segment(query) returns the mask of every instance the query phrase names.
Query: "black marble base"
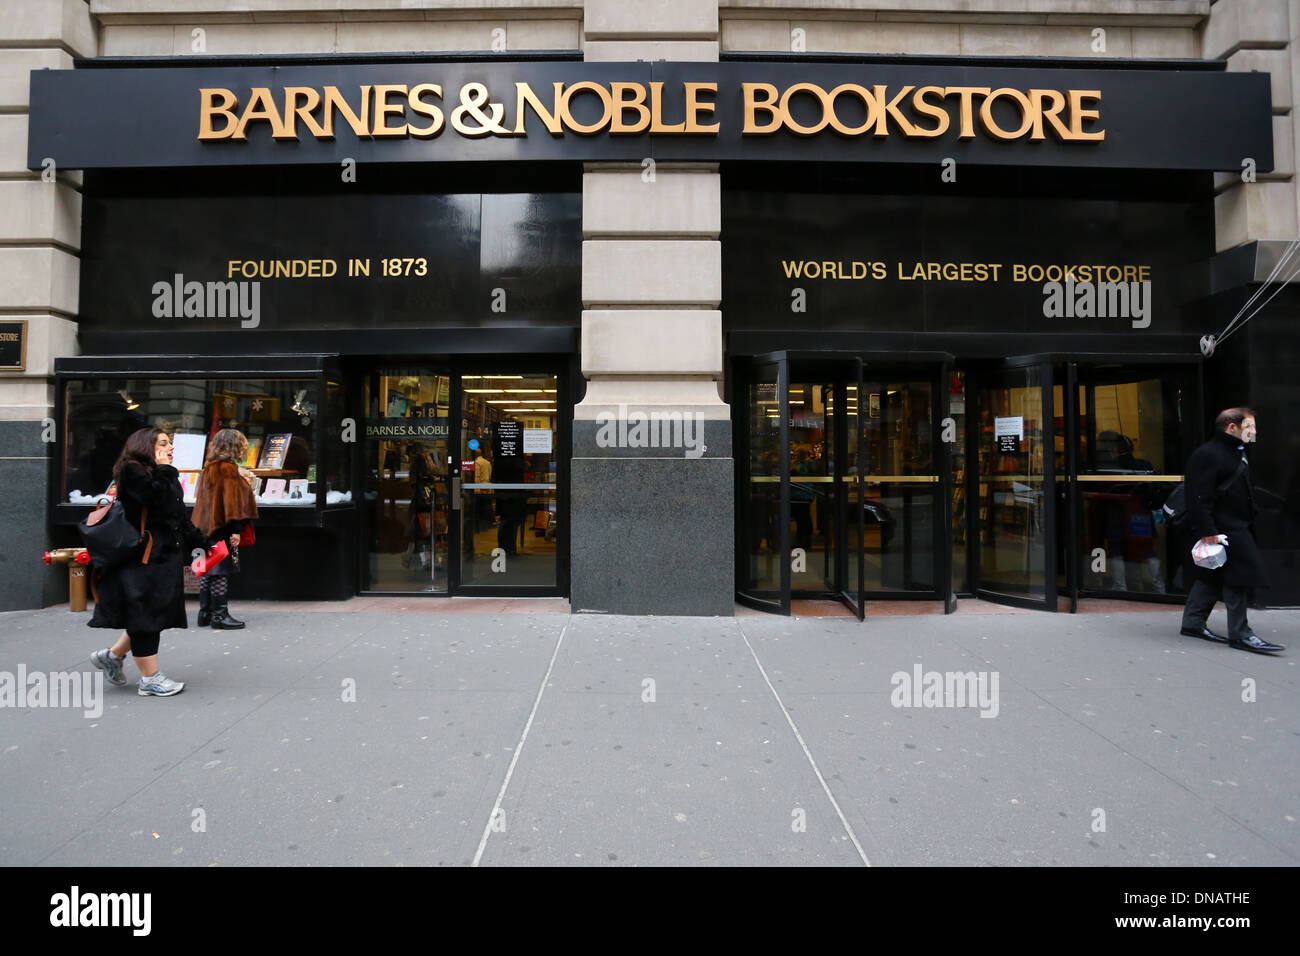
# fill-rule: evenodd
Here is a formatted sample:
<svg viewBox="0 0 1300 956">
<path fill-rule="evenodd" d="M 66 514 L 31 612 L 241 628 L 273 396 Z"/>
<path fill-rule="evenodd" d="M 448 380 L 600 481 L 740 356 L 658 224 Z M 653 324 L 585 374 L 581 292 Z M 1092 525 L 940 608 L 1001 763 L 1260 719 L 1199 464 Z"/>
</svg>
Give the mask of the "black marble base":
<svg viewBox="0 0 1300 956">
<path fill-rule="evenodd" d="M 49 568 L 41 561 L 42 554 L 52 546 L 47 531 L 47 445 L 40 441 L 42 427 L 39 422 L 21 421 L 0 421 L 0 449 L 4 449 L 0 464 L 0 611 L 40 608 L 67 598 L 67 572 L 65 567 Z"/>
<path fill-rule="evenodd" d="M 734 611 L 734 511 L 733 460 L 727 457 L 575 458 L 572 464 L 572 521 L 571 606 L 575 612 L 670 615 L 732 615 Z"/>
</svg>

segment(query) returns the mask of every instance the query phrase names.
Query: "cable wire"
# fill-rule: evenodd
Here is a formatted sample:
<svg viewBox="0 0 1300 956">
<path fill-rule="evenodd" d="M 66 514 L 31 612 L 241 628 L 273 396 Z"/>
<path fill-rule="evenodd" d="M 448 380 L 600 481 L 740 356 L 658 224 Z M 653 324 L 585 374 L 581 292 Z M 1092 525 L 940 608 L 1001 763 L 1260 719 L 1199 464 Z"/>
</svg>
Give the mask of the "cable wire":
<svg viewBox="0 0 1300 956">
<path fill-rule="evenodd" d="M 1289 242 L 1284 252 L 1263 284 L 1255 291 L 1218 335 L 1212 338 L 1215 349 L 1233 333 L 1261 311 L 1278 292 L 1300 272 L 1300 266 L 1291 271 L 1269 298 L 1257 308 L 1251 311 L 1254 304 L 1300 249 L 1300 239 Z"/>
</svg>

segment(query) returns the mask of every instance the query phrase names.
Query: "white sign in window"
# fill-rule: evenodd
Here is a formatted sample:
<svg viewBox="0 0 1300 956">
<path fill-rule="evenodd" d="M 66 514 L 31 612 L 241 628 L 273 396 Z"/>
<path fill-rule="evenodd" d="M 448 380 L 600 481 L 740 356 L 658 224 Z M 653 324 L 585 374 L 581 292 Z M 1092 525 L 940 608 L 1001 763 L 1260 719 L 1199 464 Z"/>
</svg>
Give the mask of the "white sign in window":
<svg viewBox="0 0 1300 956">
<path fill-rule="evenodd" d="M 549 428 L 545 429 L 536 429 L 524 428 L 523 433 L 523 454 L 550 454 L 552 450 L 552 432 Z"/>
<path fill-rule="evenodd" d="M 1006 436 L 1013 436 L 1018 439 L 1024 439 L 1024 417 L 996 417 L 995 422 L 995 438 L 1000 438 Z"/>
</svg>

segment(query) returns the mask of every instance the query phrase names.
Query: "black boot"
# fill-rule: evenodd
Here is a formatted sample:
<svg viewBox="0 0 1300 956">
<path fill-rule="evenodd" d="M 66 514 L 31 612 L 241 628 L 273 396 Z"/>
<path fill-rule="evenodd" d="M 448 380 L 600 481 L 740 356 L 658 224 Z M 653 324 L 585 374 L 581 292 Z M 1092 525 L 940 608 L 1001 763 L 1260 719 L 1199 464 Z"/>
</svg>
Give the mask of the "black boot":
<svg viewBox="0 0 1300 956">
<path fill-rule="evenodd" d="M 199 609 L 197 619 L 197 626 L 202 627 L 207 627 L 211 622 L 211 599 L 209 590 L 206 588 L 200 588 L 199 597 Z"/>
<path fill-rule="evenodd" d="M 230 616 L 225 598 L 214 602 L 211 624 L 211 628 L 219 630 L 226 630 L 241 629 L 245 627 L 245 623 L 237 620 Z"/>
</svg>

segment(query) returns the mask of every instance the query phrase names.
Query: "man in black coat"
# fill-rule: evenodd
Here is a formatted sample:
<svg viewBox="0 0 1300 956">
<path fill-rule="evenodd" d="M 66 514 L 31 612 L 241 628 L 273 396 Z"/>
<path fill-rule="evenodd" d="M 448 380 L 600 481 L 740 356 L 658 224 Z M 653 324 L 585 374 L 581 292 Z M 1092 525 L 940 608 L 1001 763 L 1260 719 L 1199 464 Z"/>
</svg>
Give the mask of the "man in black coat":
<svg viewBox="0 0 1300 956">
<path fill-rule="evenodd" d="M 1216 417 L 1214 437 L 1194 451 L 1186 466 L 1185 489 L 1190 532 L 1195 538 L 1210 544 L 1218 541 L 1220 535 L 1227 537 L 1227 564 L 1214 570 L 1196 567 L 1183 615 L 1181 633 L 1227 643 L 1232 647 L 1263 653 L 1282 651 L 1286 647 L 1263 640 L 1252 632 L 1247 619 L 1247 607 L 1252 601 L 1254 589 L 1268 585 L 1262 558 L 1252 532 L 1255 507 L 1245 444 L 1254 441 L 1256 433 L 1255 413 L 1247 408 L 1227 408 Z M 1228 613 L 1229 634 L 1226 638 L 1209 630 L 1206 620 L 1216 601 L 1222 598 Z"/>
</svg>

